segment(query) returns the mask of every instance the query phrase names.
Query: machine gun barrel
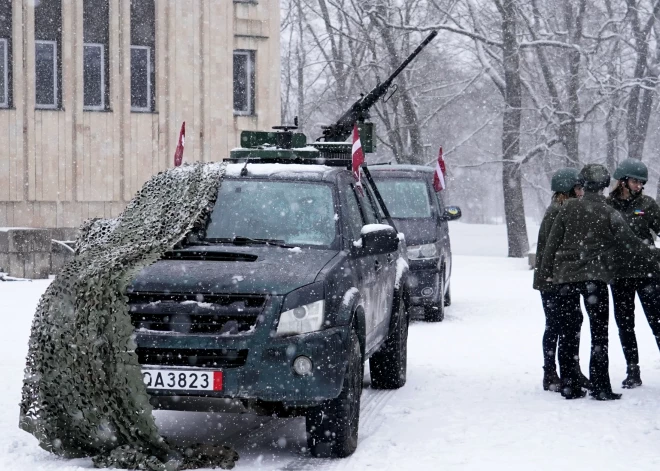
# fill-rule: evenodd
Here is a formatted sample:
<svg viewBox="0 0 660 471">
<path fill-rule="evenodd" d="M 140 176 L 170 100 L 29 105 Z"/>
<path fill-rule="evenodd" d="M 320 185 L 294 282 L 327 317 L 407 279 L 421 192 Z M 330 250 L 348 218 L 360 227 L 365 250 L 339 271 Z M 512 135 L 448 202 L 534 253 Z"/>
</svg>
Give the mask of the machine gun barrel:
<svg viewBox="0 0 660 471">
<path fill-rule="evenodd" d="M 380 99 L 385 95 L 395 79 L 437 35 L 439 31 L 432 31 L 424 40 L 384 82 L 378 84 L 366 95 L 357 100 L 334 124 L 329 126 L 324 129 L 322 139 L 325 141 L 331 141 L 340 142 L 345 140 L 349 137 L 355 122 L 363 121 L 369 117 L 368 113 L 370 108 Z"/>
</svg>

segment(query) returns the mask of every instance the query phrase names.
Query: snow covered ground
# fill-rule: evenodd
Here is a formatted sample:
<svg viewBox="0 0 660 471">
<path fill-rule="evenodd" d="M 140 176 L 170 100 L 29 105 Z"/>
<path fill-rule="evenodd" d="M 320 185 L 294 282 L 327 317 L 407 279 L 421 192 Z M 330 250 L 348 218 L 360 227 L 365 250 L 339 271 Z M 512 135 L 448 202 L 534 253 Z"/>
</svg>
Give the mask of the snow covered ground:
<svg viewBox="0 0 660 471">
<path fill-rule="evenodd" d="M 644 387 L 624 393 L 622 401 L 598 402 L 587 398 L 570 402 L 541 389 L 543 313 L 538 293 L 531 289 L 532 274 L 524 260 L 506 259 L 505 227 L 450 224 L 455 257 L 452 290 L 453 305 L 448 309 L 446 320 L 441 324 L 414 323 L 410 328 L 408 383 L 401 390 L 390 392 L 370 390 L 367 375 L 363 401 L 358 451 L 346 460 L 313 460 L 300 451 L 305 444 L 303 419 L 274 419 L 245 414 L 220 414 L 156 412 L 163 434 L 183 442 L 211 441 L 235 445 L 242 456 L 235 469 L 244 470 L 385 470 L 553 470 L 569 468 L 592 470 L 656 470 L 660 465 L 660 356 L 645 319 L 638 306 L 637 329 Z M 93 467 L 89 459 L 69 461 L 58 459 L 39 449 L 34 438 L 16 427 L 23 366 L 32 314 L 47 281 L 0 283 L 0 310 L 3 320 L 0 342 L 0 470 L 79 470 Z M 610 333 L 610 371 L 615 391 L 621 392 L 620 383 L 625 375 L 625 364 L 612 317 Z M 589 325 L 585 318 L 581 354 L 583 371 L 588 371 Z"/>
</svg>

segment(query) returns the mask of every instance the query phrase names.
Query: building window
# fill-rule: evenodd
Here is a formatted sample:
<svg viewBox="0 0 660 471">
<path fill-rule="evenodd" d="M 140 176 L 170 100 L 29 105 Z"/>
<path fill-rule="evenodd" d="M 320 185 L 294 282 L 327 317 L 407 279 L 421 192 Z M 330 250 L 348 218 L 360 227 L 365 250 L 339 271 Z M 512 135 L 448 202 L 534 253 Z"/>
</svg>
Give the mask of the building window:
<svg viewBox="0 0 660 471">
<path fill-rule="evenodd" d="M 151 51 L 149 47 L 143 46 L 131 46 L 131 107 L 133 111 L 151 111 Z"/>
<path fill-rule="evenodd" d="M 109 109 L 109 56 L 108 52 L 109 44 L 109 0 L 84 0 L 83 5 L 83 34 L 84 38 L 83 55 L 83 66 L 84 110 L 90 110 L 101 111 Z"/>
<path fill-rule="evenodd" d="M 12 56 L 11 52 L 12 38 L 12 0 L 0 0 L 0 108 L 9 108 L 12 104 Z"/>
<path fill-rule="evenodd" d="M 36 41 L 35 65 L 36 79 L 36 103 L 39 108 L 52 109 L 56 109 L 58 105 L 57 54 L 57 42 L 53 41 Z"/>
<path fill-rule="evenodd" d="M 156 101 L 155 96 L 155 7 L 154 0 L 131 0 L 131 110 L 139 112 L 150 112 L 155 110 Z"/>
<path fill-rule="evenodd" d="M 84 95 L 84 109 L 89 110 L 105 110 L 105 89 L 104 44 L 85 43 L 83 50 L 84 59 L 83 64 Z"/>
<path fill-rule="evenodd" d="M 62 100 L 61 93 L 62 88 L 61 59 L 61 33 L 62 29 L 61 0 L 40 0 L 35 6 L 35 83 L 36 107 L 43 109 L 61 109 Z"/>
<path fill-rule="evenodd" d="M 234 51 L 233 58 L 233 87 L 234 113 L 240 115 L 253 115 L 255 107 L 255 95 L 254 91 L 255 85 L 255 80 L 254 51 L 241 50 L 239 51 Z"/>
</svg>

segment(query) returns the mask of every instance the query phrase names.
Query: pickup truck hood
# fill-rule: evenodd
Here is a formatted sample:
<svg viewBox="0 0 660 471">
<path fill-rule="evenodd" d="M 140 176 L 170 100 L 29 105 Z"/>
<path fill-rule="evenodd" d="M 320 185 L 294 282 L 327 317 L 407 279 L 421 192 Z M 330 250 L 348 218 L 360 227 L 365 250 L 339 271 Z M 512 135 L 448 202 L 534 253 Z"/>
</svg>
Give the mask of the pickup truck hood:
<svg viewBox="0 0 660 471">
<path fill-rule="evenodd" d="M 169 256 L 142 270 L 129 286 L 128 292 L 177 293 L 206 294 L 217 293 L 232 294 L 266 294 L 283 295 L 297 288 L 314 282 L 318 274 L 327 263 L 338 254 L 338 250 L 327 250 L 303 248 L 290 249 L 273 246 L 249 246 L 215 245 L 188 247 L 173 253 L 181 259 L 173 259 Z"/>
</svg>

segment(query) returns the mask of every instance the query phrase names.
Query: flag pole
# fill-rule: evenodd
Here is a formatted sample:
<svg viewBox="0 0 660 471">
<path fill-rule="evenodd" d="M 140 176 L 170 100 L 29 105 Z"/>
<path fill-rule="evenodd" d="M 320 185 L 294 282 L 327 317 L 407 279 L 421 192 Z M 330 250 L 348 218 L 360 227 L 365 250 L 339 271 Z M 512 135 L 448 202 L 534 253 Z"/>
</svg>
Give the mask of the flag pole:
<svg viewBox="0 0 660 471">
<path fill-rule="evenodd" d="M 373 179 L 367 166 L 365 164 L 362 168 L 365 174 L 365 176 L 374 193 L 375 196 L 382 209 L 384 215 L 390 226 L 394 228 L 398 232 L 397 228 L 393 221 L 382 197 Z"/>
</svg>

